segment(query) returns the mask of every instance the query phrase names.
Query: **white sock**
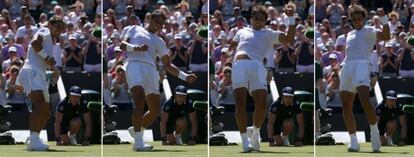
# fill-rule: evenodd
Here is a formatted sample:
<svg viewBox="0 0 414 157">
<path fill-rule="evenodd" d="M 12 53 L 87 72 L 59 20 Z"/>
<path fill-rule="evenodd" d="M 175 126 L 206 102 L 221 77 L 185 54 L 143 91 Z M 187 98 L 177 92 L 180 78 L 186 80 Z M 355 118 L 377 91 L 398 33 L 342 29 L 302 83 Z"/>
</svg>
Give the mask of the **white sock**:
<svg viewBox="0 0 414 157">
<path fill-rule="evenodd" d="M 39 133 L 35 132 L 30 132 L 30 136 L 35 137 L 39 137 Z"/>
<path fill-rule="evenodd" d="M 260 128 L 258 128 L 254 126 L 253 127 L 253 132 L 254 134 L 259 133 L 260 133 Z"/>
<path fill-rule="evenodd" d="M 376 122 L 374 125 L 370 125 L 370 130 L 373 131 L 378 131 L 378 127 Z"/>
<path fill-rule="evenodd" d="M 350 135 L 350 144 L 353 146 L 358 144 L 356 133 L 352 134 L 348 134 Z"/>
<path fill-rule="evenodd" d="M 135 138 L 142 139 L 143 137 L 143 133 L 141 132 L 135 132 Z"/>
<path fill-rule="evenodd" d="M 241 133 L 241 137 L 243 144 L 247 143 L 248 144 L 249 143 L 247 133 L 245 132 L 243 133 Z"/>
</svg>

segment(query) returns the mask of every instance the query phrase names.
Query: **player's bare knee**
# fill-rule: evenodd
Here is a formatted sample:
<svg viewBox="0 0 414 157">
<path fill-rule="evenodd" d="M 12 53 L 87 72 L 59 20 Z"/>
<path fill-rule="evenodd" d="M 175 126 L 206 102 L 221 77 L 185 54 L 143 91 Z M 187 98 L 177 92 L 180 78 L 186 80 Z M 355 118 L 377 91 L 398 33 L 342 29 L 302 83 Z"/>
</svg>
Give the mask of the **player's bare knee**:
<svg viewBox="0 0 414 157">
<path fill-rule="evenodd" d="M 70 128 L 76 129 L 81 127 L 81 122 L 79 118 L 73 118 L 70 122 Z"/>
<path fill-rule="evenodd" d="M 183 118 L 179 118 L 178 120 L 177 118 L 176 124 L 177 128 L 185 128 L 186 126 L 186 120 Z"/>
<path fill-rule="evenodd" d="M 283 124 L 283 128 L 285 135 L 287 133 L 288 134 L 293 130 L 294 126 L 294 125 L 291 119 L 287 119 L 285 120 L 284 120 Z"/>
</svg>

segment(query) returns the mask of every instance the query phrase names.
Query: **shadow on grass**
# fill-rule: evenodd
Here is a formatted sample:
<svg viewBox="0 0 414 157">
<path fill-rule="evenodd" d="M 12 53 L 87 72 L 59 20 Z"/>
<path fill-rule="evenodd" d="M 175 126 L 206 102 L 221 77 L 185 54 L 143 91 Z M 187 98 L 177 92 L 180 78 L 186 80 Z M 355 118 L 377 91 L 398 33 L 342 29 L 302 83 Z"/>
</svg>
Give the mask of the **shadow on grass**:
<svg viewBox="0 0 414 157">
<path fill-rule="evenodd" d="M 187 151 L 181 150 L 172 150 L 158 149 L 153 149 L 155 150 L 147 151 L 145 152 L 185 152 Z M 139 152 L 138 150 L 137 152 Z"/>
</svg>

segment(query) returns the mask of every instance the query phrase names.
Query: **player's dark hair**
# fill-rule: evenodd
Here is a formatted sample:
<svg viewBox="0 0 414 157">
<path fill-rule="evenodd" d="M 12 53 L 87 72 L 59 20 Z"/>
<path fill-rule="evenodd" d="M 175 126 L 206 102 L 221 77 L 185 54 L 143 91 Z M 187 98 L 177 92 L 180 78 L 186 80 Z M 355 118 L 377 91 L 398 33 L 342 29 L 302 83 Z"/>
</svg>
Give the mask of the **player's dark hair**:
<svg viewBox="0 0 414 157">
<path fill-rule="evenodd" d="M 56 16 L 53 16 L 49 19 L 48 24 L 49 24 L 53 26 L 54 25 L 63 25 L 64 27 L 65 23 L 66 22 L 62 21 L 64 20 Z"/>
<path fill-rule="evenodd" d="M 164 21 L 168 19 L 167 18 L 163 13 L 161 10 L 157 9 L 155 10 L 151 13 L 150 18 L 152 20 L 161 18 L 163 22 Z"/>
<path fill-rule="evenodd" d="M 351 5 L 349 9 L 349 13 L 350 17 L 354 17 L 352 16 L 359 14 L 365 19 L 367 16 L 367 12 L 365 8 L 362 7 L 364 6 L 358 5 Z"/>
<path fill-rule="evenodd" d="M 268 17 L 268 15 L 266 7 L 262 5 L 257 5 L 253 7 L 252 12 L 252 17 L 259 15 L 263 15 L 265 18 L 266 20 Z"/>
</svg>

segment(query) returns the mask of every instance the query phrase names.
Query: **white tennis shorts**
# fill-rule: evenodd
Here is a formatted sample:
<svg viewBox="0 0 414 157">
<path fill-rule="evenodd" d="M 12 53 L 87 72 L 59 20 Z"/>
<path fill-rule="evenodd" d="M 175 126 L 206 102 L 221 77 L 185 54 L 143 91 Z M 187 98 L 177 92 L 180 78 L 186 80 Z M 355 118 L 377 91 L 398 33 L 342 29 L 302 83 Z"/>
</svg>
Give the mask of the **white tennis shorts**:
<svg viewBox="0 0 414 157">
<path fill-rule="evenodd" d="M 124 66 L 124 68 L 126 76 L 126 80 L 128 84 L 130 91 L 133 87 L 138 86 L 140 86 L 144 88 L 145 95 L 148 95 L 152 93 L 155 94 L 160 94 L 159 89 L 159 78 L 160 80 L 159 74 L 155 66 L 150 64 L 136 61 L 128 61 Z"/>
<path fill-rule="evenodd" d="M 358 60 L 354 61 L 348 61 L 344 63 L 342 68 L 340 72 L 340 91 L 347 91 L 352 93 L 356 93 L 356 88 L 360 86 L 365 86 L 370 87 L 370 80 L 371 66 L 369 62 L 367 61 L 361 60 Z"/>
<path fill-rule="evenodd" d="M 29 65 L 25 64 L 21 69 L 18 76 L 16 80 L 16 84 L 24 87 L 24 92 L 25 92 L 27 96 L 32 92 L 30 91 L 42 90 L 46 102 L 50 102 L 50 96 L 48 90 L 49 83 L 46 80 L 46 72 L 42 70 L 34 68 Z"/>
<path fill-rule="evenodd" d="M 244 87 L 248 89 L 250 93 L 254 91 L 259 89 L 263 89 L 267 90 L 267 82 L 266 80 L 267 72 L 262 62 L 261 62 L 254 60 L 237 60 L 233 63 L 232 68 L 232 74 L 231 76 L 233 89 Z"/>
</svg>

